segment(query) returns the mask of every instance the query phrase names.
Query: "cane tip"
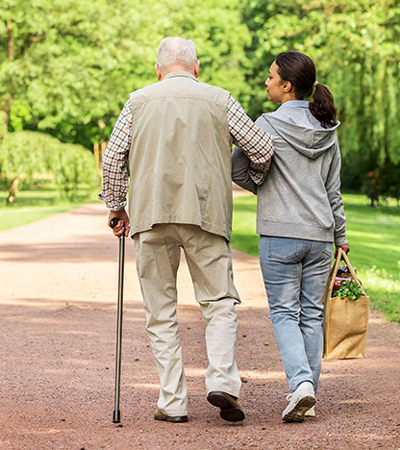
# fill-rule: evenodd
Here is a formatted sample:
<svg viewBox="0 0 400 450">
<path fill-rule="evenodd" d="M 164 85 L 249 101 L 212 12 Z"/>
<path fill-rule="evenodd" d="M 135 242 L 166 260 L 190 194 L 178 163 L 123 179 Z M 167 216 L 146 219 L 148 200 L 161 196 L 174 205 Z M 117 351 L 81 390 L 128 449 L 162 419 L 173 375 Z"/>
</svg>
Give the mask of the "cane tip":
<svg viewBox="0 0 400 450">
<path fill-rule="evenodd" d="M 113 423 L 120 423 L 120 411 L 118 410 L 116 411 L 114 411 L 113 416 Z"/>
</svg>

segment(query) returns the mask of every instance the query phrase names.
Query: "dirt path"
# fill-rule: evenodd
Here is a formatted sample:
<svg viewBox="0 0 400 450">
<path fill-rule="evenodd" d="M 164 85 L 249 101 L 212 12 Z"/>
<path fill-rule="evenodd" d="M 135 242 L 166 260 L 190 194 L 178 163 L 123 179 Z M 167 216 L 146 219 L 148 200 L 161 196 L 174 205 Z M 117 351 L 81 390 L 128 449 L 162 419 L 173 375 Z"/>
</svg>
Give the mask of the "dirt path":
<svg viewBox="0 0 400 450">
<path fill-rule="evenodd" d="M 126 272 L 121 408 L 122 426 L 112 425 L 117 264 L 117 242 L 106 226 L 106 211 L 103 205 L 93 204 L 0 234 L 0 448 L 6 450 L 114 450 L 137 449 L 162 450 L 261 449 L 400 449 L 400 331 L 397 325 L 385 322 L 380 314 L 372 313 L 366 360 L 324 362 L 316 418 L 300 424 L 282 424 L 281 419 L 287 388 L 279 356 L 268 319 L 264 292 L 257 260 L 238 252 L 234 253 L 235 278 L 244 303 L 238 308 L 239 326 L 237 359 L 243 381 L 241 402 L 246 412 L 245 425 L 230 425 L 219 418 L 217 411 L 205 399 L 204 379 L 206 363 L 203 320 L 194 300 L 186 266 L 182 264 L 179 278 L 180 296 L 179 314 L 185 364 L 190 396 L 188 424 L 172 424 L 154 421 L 152 417 L 158 395 L 158 378 L 144 328 L 144 317 L 134 264 L 133 243 L 128 241 Z"/>
</svg>

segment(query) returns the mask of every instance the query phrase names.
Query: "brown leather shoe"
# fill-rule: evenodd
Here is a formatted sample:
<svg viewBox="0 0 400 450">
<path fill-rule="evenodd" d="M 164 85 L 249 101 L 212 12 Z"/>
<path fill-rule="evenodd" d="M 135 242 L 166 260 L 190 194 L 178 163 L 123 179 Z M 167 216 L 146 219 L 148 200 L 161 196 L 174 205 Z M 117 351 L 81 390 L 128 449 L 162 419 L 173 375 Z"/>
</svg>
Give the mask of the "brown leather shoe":
<svg viewBox="0 0 400 450">
<path fill-rule="evenodd" d="M 208 394 L 207 399 L 211 404 L 215 406 L 220 408 L 220 414 L 221 418 L 227 421 L 236 422 L 245 420 L 245 415 L 238 402 L 236 398 L 227 393 L 220 391 L 213 391 Z"/>
<path fill-rule="evenodd" d="M 168 416 L 158 409 L 157 409 L 154 414 L 154 419 L 157 420 L 170 422 L 175 423 L 181 423 L 188 422 L 188 416 Z"/>
</svg>

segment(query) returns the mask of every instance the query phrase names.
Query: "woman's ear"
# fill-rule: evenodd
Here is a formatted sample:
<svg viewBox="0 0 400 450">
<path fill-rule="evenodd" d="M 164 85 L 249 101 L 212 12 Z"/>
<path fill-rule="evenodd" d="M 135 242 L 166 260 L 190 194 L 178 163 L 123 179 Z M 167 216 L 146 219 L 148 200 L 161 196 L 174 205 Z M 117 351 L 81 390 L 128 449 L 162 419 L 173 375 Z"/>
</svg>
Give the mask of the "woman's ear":
<svg viewBox="0 0 400 450">
<path fill-rule="evenodd" d="M 282 88 L 285 93 L 287 93 L 291 91 L 292 87 L 292 85 L 290 81 L 285 81 Z"/>
</svg>

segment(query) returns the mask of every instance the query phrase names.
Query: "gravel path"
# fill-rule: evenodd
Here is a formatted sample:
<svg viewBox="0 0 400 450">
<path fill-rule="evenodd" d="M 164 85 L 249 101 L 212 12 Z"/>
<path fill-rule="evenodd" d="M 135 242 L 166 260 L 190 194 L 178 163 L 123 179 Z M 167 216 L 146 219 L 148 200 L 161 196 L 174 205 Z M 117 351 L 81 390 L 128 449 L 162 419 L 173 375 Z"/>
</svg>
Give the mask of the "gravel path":
<svg viewBox="0 0 400 450">
<path fill-rule="evenodd" d="M 91 204 L 80 209 L 60 214 L 31 224 L 0 233 L 0 449 L 11 450 L 114 450 L 137 449 L 162 450 L 261 449 L 400 449 L 400 330 L 398 325 L 386 322 L 379 313 L 372 313 L 366 359 L 324 362 L 316 417 L 300 424 L 284 424 L 281 420 L 287 387 L 267 312 L 265 297 L 257 259 L 234 251 L 235 280 L 244 302 L 238 307 L 239 323 L 237 359 L 243 382 L 241 403 L 246 412 L 245 424 L 231 425 L 219 418 L 218 411 L 206 402 L 204 383 L 206 363 L 203 320 L 195 303 L 186 265 L 182 263 L 179 276 L 179 320 L 189 392 L 189 423 L 173 424 L 154 421 L 152 417 L 158 394 L 158 378 L 144 327 L 144 316 L 134 264 L 133 243 L 128 241 L 127 251 L 123 346 L 121 408 L 122 422 L 120 426 L 112 424 L 117 270 L 117 242 L 106 225 L 107 212 L 103 205 Z"/>
</svg>

